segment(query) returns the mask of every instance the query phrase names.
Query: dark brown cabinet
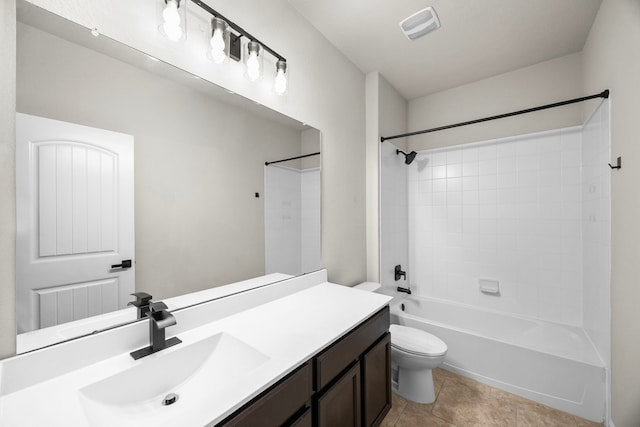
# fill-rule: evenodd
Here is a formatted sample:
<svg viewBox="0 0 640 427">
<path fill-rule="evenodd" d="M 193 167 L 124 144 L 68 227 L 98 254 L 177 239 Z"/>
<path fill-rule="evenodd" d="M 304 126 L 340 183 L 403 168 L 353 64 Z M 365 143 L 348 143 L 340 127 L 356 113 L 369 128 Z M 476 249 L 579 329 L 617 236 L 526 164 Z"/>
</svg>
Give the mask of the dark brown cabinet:
<svg viewBox="0 0 640 427">
<path fill-rule="evenodd" d="M 299 418 L 295 419 L 291 425 L 291 427 L 311 427 L 313 426 L 312 421 L 312 413 L 311 408 L 308 408 Z"/>
<path fill-rule="evenodd" d="M 384 337 L 367 352 L 363 356 L 361 361 L 362 367 L 363 401 L 363 426 L 376 426 L 380 424 L 391 407 L 391 357 L 390 334 L 386 333 Z"/>
<path fill-rule="evenodd" d="M 332 344 L 318 353 L 309 361 L 233 414 L 218 425 L 225 426 L 277 427 L 282 426 L 309 427 L 370 427 L 380 425 L 391 407 L 391 362 L 389 326 L 390 320 L 388 305 L 376 313 Z"/>
<path fill-rule="evenodd" d="M 299 427 L 310 425 L 303 422 L 304 415 L 310 413 L 311 399 L 312 372 L 310 363 L 306 363 L 274 386 L 246 405 L 219 425 L 227 427 L 265 427 L 291 425 L 300 421 Z"/>
<path fill-rule="evenodd" d="M 344 374 L 318 398 L 316 402 L 317 418 L 317 427 L 361 427 L 361 395 L 360 388 L 361 384 L 360 375 L 360 364 L 358 362 Z"/>
<path fill-rule="evenodd" d="M 318 422 L 317 426 L 348 427 L 355 425 L 366 427 L 379 426 L 391 407 L 391 362 L 389 326 L 389 308 L 385 307 L 323 351 L 314 358 L 315 370 L 314 390 L 318 404 L 314 406 Z M 347 377 L 357 370 L 359 378 L 359 402 L 355 408 L 358 421 L 353 425 L 351 417 L 334 417 L 332 423 L 325 424 L 321 422 L 323 415 L 320 403 L 327 393 L 338 394 L 339 397 L 332 397 L 332 404 L 337 408 L 349 407 L 352 403 L 347 392 L 335 392 L 333 387 L 345 379 L 352 381 Z"/>
</svg>

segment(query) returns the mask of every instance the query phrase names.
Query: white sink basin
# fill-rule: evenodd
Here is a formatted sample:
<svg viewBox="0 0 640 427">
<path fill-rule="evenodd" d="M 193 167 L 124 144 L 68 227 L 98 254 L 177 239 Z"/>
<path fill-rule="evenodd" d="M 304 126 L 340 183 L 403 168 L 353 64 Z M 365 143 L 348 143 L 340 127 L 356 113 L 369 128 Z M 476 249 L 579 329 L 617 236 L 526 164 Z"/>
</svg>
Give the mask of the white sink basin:
<svg viewBox="0 0 640 427">
<path fill-rule="evenodd" d="M 260 351 L 227 333 L 220 333 L 202 340 L 188 344 L 183 343 L 137 360 L 135 366 L 80 389 L 80 399 L 91 425 L 101 426 L 156 425 L 179 425 L 189 412 L 202 410 L 215 404 L 216 398 L 225 392 L 238 378 L 248 375 L 252 370 L 266 362 L 269 358 Z M 178 394 L 178 400 L 170 405 L 163 405 L 163 399 L 171 393 Z"/>
</svg>

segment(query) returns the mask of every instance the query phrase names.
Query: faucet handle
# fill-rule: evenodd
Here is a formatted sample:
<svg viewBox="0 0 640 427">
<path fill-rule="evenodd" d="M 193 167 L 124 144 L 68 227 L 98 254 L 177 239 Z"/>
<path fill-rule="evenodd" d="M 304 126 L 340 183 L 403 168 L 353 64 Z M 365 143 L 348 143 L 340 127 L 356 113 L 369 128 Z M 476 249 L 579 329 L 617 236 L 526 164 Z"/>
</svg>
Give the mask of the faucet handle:
<svg viewBox="0 0 640 427">
<path fill-rule="evenodd" d="M 161 301 L 157 301 L 159 302 L 153 302 L 149 304 L 150 309 L 152 313 L 160 312 L 168 309 L 167 305 L 163 302 Z"/>
<path fill-rule="evenodd" d="M 149 305 L 149 303 L 152 297 L 150 294 L 143 292 L 136 292 L 136 293 L 129 294 L 133 296 L 137 299 L 134 301 L 129 302 L 127 305 L 132 305 L 138 307 L 146 305 Z"/>
</svg>

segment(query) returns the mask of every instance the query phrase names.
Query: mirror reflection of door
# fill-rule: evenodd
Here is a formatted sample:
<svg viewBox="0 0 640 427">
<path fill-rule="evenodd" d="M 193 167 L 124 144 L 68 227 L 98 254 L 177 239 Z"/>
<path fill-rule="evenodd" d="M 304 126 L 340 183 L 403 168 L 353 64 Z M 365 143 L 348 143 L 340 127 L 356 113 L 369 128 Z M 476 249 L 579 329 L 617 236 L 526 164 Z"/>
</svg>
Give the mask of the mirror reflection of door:
<svg viewBox="0 0 640 427">
<path fill-rule="evenodd" d="M 16 244 L 17 320 L 19 333 L 56 325 L 124 308 L 134 290 L 135 268 L 112 267 L 134 258 L 135 237 L 134 228 L 134 181 L 133 136 L 19 113 L 17 117 L 16 142 L 17 240 Z"/>
</svg>

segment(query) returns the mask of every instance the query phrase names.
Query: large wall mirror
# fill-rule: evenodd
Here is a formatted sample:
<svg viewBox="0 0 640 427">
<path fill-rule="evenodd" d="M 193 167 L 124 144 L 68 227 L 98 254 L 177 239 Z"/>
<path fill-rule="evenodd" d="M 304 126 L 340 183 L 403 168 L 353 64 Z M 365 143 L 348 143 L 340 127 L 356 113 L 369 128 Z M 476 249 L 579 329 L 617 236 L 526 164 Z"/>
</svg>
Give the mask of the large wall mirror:
<svg viewBox="0 0 640 427">
<path fill-rule="evenodd" d="M 23 1 L 19 1 L 17 31 L 17 188 L 18 233 L 16 254 L 18 353 L 136 319 L 136 310 L 126 305 L 134 291 L 151 294 L 154 300 L 174 300 L 174 310 L 181 294 L 213 296 L 205 291 L 248 279 L 262 285 L 321 268 L 320 241 L 320 135 L 319 131 L 130 48 Z"/>
</svg>

